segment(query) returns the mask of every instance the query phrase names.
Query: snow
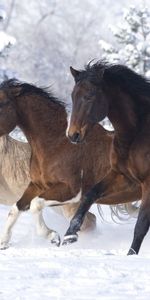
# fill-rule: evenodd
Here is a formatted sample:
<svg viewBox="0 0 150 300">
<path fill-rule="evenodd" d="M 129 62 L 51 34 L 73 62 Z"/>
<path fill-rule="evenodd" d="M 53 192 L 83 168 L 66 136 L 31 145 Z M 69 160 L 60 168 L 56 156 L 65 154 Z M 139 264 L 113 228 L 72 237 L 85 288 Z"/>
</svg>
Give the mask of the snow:
<svg viewBox="0 0 150 300">
<path fill-rule="evenodd" d="M 145 6 L 142 8 L 135 6 L 130 6 L 128 9 L 126 8 L 123 9 L 124 12 L 120 21 L 121 22 L 117 22 L 117 25 L 109 25 L 110 30 L 115 38 L 117 43 L 115 47 L 108 43 L 102 40 L 99 41 L 99 44 L 102 50 L 103 50 L 102 57 L 103 58 L 111 63 L 121 63 L 126 65 L 135 71 L 140 73 L 146 75 L 150 68 L 149 49 L 150 25 L 149 27 L 150 14 L 149 10 Z"/>
<path fill-rule="evenodd" d="M 103 223 L 97 213 L 97 229 L 92 232 L 86 232 L 80 233 L 78 242 L 74 244 L 57 248 L 52 245 L 46 240 L 40 237 L 36 236 L 32 217 L 29 212 L 23 213 L 20 218 L 14 230 L 11 244 L 9 248 L 0 252 L 0 299 L 3 300 L 57 300 L 65 299 L 74 300 L 95 300 L 99 299 L 106 300 L 124 300 L 134 298 L 134 299 L 145 300 L 149 299 L 150 291 L 150 256 L 149 249 L 150 245 L 149 234 L 144 241 L 139 256 L 126 256 L 127 251 L 131 243 L 135 219 L 118 224 L 113 222 L 110 218 L 109 210 L 105 207 L 105 215 L 106 221 Z M 62 216 L 57 214 L 49 209 L 44 210 L 44 217 L 48 226 L 57 230 L 63 236 L 68 226 L 67 222 Z M 9 208 L 5 206 L 1 205 L 0 212 L 0 230 L 2 230 Z M 97 209 L 95 205 L 92 210 L 96 213 Z"/>
<path fill-rule="evenodd" d="M 0 7 L 0 21 L 5 20 L 6 16 L 6 12 L 3 6 L 1 4 Z"/>
<path fill-rule="evenodd" d="M 9 35 L 2 31 L 0 31 L 0 52 L 3 52 L 5 48 L 15 44 L 16 42 L 15 38 Z"/>
<path fill-rule="evenodd" d="M 17 140 L 24 142 L 27 142 L 27 140 L 25 136 L 19 127 L 16 127 L 10 134 L 10 136 Z"/>
<path fill-rule="evenodd" d="M 29 212 L 21 215 L 14 229 L 10 246 L 7 250 L 0 250 L 0 300 L 83 300 L 120 300 L 133 299 L 146 300 L 150 298 L 150 232 L 145 238 L 138 256 L 125 256 L 132 242 L 135 219 L 127 220 L 121 223 L 114 223 L 110 218 L 109 209 L 105 208 L 105 222 L 103 222 L 97 212 L 97 227 L 94 231 L 80 233 L 78 242 L 74 244 L 57 248 L 48 241 L 36 235 L 32 217 Z M 120 34 L 124 42 L 122 51 L 109 43 L 109 30 L 104 30 L 110 21 L 119 25 L 117 15 L 124 4 L 116 2 L 110 10 L 110 0 L 98 10 L 98 1 L 79 1 L 75 1 L 69 6 L 67 1 L 57 1 L 59 5 L 54 12 L 52 17 L 44 19 L 47 23 L 37 26 L 41 11 L 47 13 L 47 3 L 42 1 L 39 5 L 45 5 L 45 9 L 34 6 L 39 4 L 35 0 L 26 6 L 26 1 L 20 1 L 15 8 L 15 12 L 10 24 L 9 32 L 12 36 L 0 30 L 0 55 L 8 46 L 16 44 L 15 35 L 18 41 L 17 47 L 10 59 L 9 65 L 22 74 L 23 78 L 33 81 L 39 80 L 43 82 L 48 79 L 48 83 L 58 82 L 58 91 L 65 91 L 65 87 L 70 82 L 63 82 L 70 62 L 83 65 L 84 62 L 97 56 L 98 50 L 98 43 L 104 51 L 109 52 L 109 58 L 111 62 L 119 62 L 117 50 L 122 57 L 130 58 L 131 66 L 140 61 L 135 48 L 131 43 L 139 25 L 139 19 L 136 14 L 131 19 L 126 9 L 126 20 L 130 24 L 134 34 L 129 31 L 125 32 L 126 28 L 122 21 L 120 27 L 121 32 L 113 30 L 115 36 Z M 47 225 L 60 233 L 62 240 L 69 224 L 62 216 L 49 209 L 45 209 L 44 216 Z M 146 54 L 149 63 L 150 50 L 149 40 L 145 41 L 138 36 L 136 47 L 138 51 Z M 10 207 L 0 205 L 0 231 L 1 233 Z M 91 11 L 91 18 L 97 10 L 97 22 L 89 23 L 88 13 L 83 23 L 82 13 L 85 9 L 86 4 L 86 11 Z M 25 140 L 17 128 L 14 134 L 18 139 Z M 6 13 L 0 6 L 0 19 L 6 19 Z M 145 33 L 149 34 L 150 29 L 149 23 L 145 23 Z M 105 120 L 103 125 L 110 131 L 110 124 Z M 53 29 L 46 36 L 47 28 Z M 149 68 L 145 74 L 150 77 Z M 86 31 L 83 42 L 81 36 Z M 2 76 L 6 72 L 1 68 Z M 91 210 L 96 212 L 96 205 Z M 106 37 L 108 42 L 102 41 Z M 89 40 L 91 44 L 89 49 Z M 60 72 L 60 64 L 62 72 Z"/>
</svg>

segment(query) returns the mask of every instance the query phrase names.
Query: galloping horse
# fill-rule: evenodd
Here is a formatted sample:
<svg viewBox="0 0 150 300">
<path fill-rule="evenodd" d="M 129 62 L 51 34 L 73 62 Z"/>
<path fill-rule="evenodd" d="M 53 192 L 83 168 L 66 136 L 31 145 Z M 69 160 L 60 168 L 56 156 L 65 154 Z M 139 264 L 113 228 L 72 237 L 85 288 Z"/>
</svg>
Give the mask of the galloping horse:
<svg viewBox="0 0 150 300">
<path fill-rule="evenodd" d="M 30 176 L 30 181 L 22 196 L 12 208 L 9 214 L 1 240 L 0 248 L 6 248 L 10 239 L 12 228 L 21 212 L 30 208 L 35 218 L 38 233 L 46 237 L 53 243 L 60 245 L 60 238 L 57 232 L 48 228 L 44 222 L 42 215 L 42 209 L 46 206 L 74 203 L 78 204 L 82 195 L 88 191 L 91 187 L 104 177 L 110 168 L 109 159 L 110 146 L 112 141 L 112 135 L 109 135 L 100 125 L 96 124 L 93 129 L 94 135 L 89 133 L 86 143 L 79 146 L 71 144 L 66 136 L 67 120 L 67 114 L 63 103 L 44 90 L 32 85 L 25 83 L 21 83 L 15 80 L 9 80 L 3 82 L 0 86 L 0 136 L 7 134 L 14 129 L 17 124 L 24 133 L 31 147 Z M 141 198 L 141 190 L 138 184 L 130 184 L 129 180 L 122 177 L 109 191 L 112 197 L 105 197 L 104 204 L 113 204 L 130 202 Z M 127 188 L 127 194 L 121 193 Z M 115 191 L 115 197 L 112 196 Z M 119 193 L 116 192 L 119 188 Z M 128 196 L 129 192 L 130 198 Z"/>
<path fill-rule="evenodd" d="M 27 187 L 30 181 L 30 170 L 31 148 L 29 143 L 22 142 L 17 140 L 13 138 L 9 135 L 5 135 L 0 138 L 0 204 L 8 205 L 12 205 L 17 202 L 15 200 L 20 198 Z M 79 203 L 71 203 L 57 207 L 52 207 L 52 210 L 62 215 L 69 221 L 76 211 Z M 125 207 L 115 206 L 111 207 L 112 213 L 116 214 L 116 216 L 121 215 L 121 210 L 125 208 L 124 213 L 133 214 L 134 212 L 134 208 L 131 202 L 131 204 L 126 204 Z M 96 220 L 95 219 L 94 214 L 90 213 L 87 217 L 81 230 L 93 229 L 96 224 Z M 104 143 L 110 140 L 110 136 L 108 135 L 106 130 L 106 136 L 102 134 L 102 139 Z M 108 160 L 106 162 L 107 165 L 103 168 L 105 169 L 109 168 Z M 98 146 L 101 147 L 101 141 Z M 101 174 L 102 169 L 99 169 Z M 106 154 L 107 157 L 107 151 Z"/>
<path fill-rule="evenodd" d="M 142 202 L 139 213 L 134 232 L 134 236 L 132 244 L 128 254 L 138 254 L 142 242 L 150 226 L 150 126 L 150 82 L 145 78 L 137 74 L 125 66 L 114 64 L 113 66 L 101 61 L 92 65 L 88 64 L 85 69 L 80 71 L 76 70 L 71 67 L 71 72 L 75 80 L 75 86 L 72 93 L 73 104 L 70 125 L 68 129 L 68 136 L 73 143 L 80 143 L 85 139 L 87 134 L 96 122 L 102 121 L 107 115 L 113 125 L 115 132 L 112 144 L 110 159 L 111 167 L 110 172 L 83 197 L 81 204 L 70 224 L 64 240 L 64 244 L 76 241 L 78 231 L 90 206 L 99 199 L 107 194 L 110 187 L 116 184 L 120 177 L 128 178 L 129 181 L 140 184 L 142 192 Z"/>
</svg>

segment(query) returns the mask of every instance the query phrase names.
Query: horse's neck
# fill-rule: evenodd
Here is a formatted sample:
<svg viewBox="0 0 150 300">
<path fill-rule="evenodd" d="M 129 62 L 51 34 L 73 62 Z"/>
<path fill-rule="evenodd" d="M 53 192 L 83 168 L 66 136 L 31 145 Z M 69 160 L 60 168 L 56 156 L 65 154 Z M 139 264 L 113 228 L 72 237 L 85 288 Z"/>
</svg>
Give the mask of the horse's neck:
<svg viewBox="0 0 150 300">
<path fill-rule="evenodd" d="M 120 143 L 121 144 L 130 144 L 135 136 L 138 129 L 138 116 L 136 112 L 136 108 L 133 100 L 130 96 L 120 92 L 120 94 L 116 95 L 117 96 L 111 98 L 110 103 L 110 107 L 108 116 L 115 130 L 115 134 L 116 138 Z"/>
<path fill-rule="evenodd" d="M 27 95 L 18 99 L 17 106 L 18 113 L 19 117 L 19 122 L 18 126 L 21 128 L 30 144 L 36 142 L 36 144 L 42 144 L 44 147 L 44 140 L 52 140 L 54 141 L 65 134 L 65 130 L 67 126 L 67 117 L 65 109 L 62 105 L 56 103 L 51 103 L 46 99 L 44 102 L 43 98 L 32 96 Z"/>
</svg>

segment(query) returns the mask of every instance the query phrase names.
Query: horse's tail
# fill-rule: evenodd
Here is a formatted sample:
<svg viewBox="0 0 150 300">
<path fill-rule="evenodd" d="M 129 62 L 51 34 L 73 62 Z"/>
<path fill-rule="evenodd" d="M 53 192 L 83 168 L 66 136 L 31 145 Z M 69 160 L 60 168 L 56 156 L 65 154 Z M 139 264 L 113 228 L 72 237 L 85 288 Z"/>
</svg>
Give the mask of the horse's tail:
<svg viewBox="0 0 150 300">
<path fill-rule="evenodd" d="M 109 205 L 109 206 L 111 213 L 111 217 L 114 222 L 117 222 L 117 219 L 121 221 L 124 221 L 134 217 L 135 219 L 138 215 L 140 203 L 140 201 L 136 201 L 136 202 L 121 204 L 113 205 Z M 100 216 L 104 221 L 105 219 L 105 218 L 102 207 L 100 204 L 97 204 L 98 211 Z"/>
</svg>

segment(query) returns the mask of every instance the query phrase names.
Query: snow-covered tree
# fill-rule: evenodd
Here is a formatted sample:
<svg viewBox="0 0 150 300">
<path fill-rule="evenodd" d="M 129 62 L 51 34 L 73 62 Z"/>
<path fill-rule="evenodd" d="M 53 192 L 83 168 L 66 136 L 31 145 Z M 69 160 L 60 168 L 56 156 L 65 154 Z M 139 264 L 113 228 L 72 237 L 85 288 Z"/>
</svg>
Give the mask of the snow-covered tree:
<svg viewBox="0 0 150 300">
<path fill-rule="evenodd" d="M 0 59 L 1 65 L 5 63 L 2 63 L 6 58 L 8 54 L 9 48 L 13 45 L 14 45 L 16 41 L 15 38 L 9 35 L 2 30 L 0 30 Z M 13 72 L 9 70 L 5 67 L 4 68 L 0 68 L 0 81 L 2 81 L 4 79 L 11 77 L 11 76 L 13 73 Z M 6 16 L 6 12 L 5 11 L 1 6 L 0 8 L 0 21 L 1 23 L 5 20 Z"/>
<path fill-rule="evenodd" d="M 17 74 L 12 70 L 8 69 L 5 62 L 9 52 L 9 48 L 10 49 L 12 45 L 14 45 L 16 41 L 15 38 L 9 35 L 2 30 L 0 30 L 0 62 L 3 62 L 3 66 L 5 67 L 0 67 L 0 82 L 4 80 L 15 76 Z M 16 128 L 11 134 L 14 138 L 25 141 L 25 138 L 18 128 Z M 0 8 L 0 22 L 3 22 L 5 19 L 6 18 L 6 14 L 5 10 L 1 7 Z"/>
<path fill-rule="evenodd" d="M 102 57 L 108 61 L 112 63 L 122 63 L 128 66 L 138 72 L 145 75 L 145 76 L 150 77 L 150 11 L 145 7 L 140 8 L 132 6 L 128 9 L 124 10 L 123 16 L 121 24 L 114 26 L 111 25 L 110 28 L 116 40 L 115 46 L 103 40 L 100 40 L 99 43 L 103 51 Z"/>
</svg>

